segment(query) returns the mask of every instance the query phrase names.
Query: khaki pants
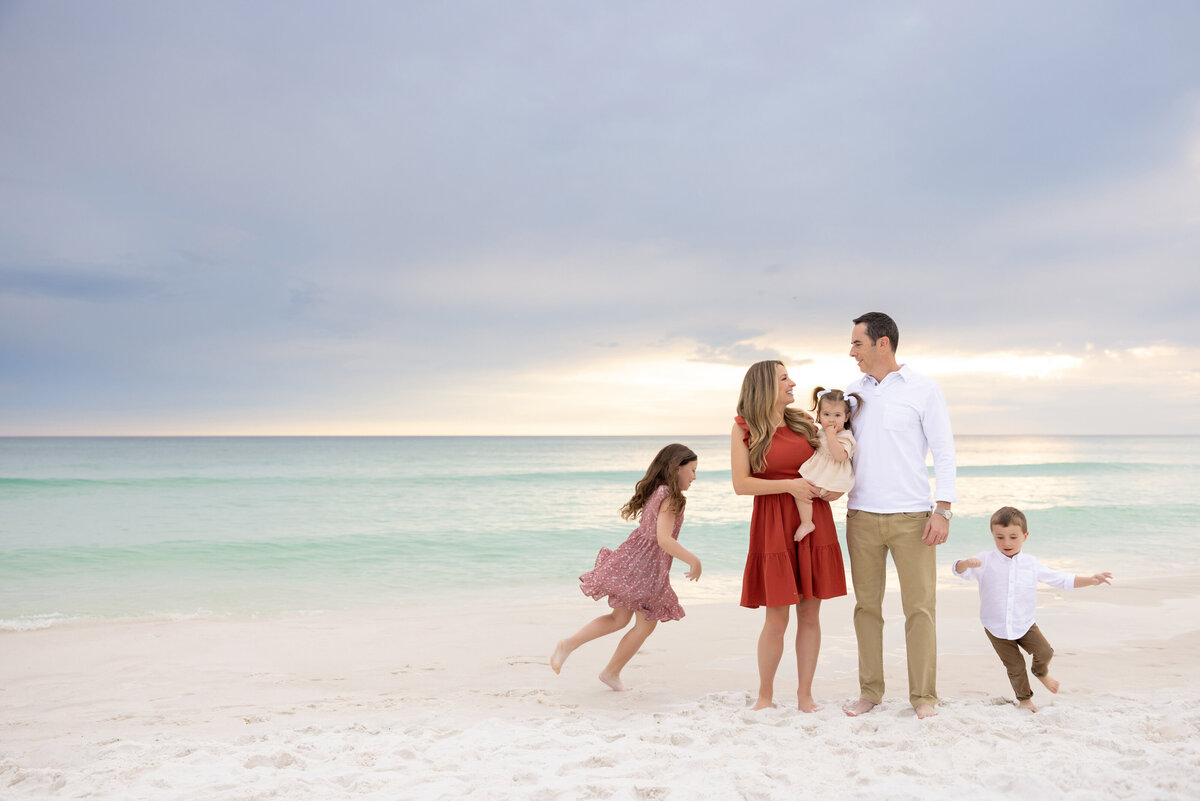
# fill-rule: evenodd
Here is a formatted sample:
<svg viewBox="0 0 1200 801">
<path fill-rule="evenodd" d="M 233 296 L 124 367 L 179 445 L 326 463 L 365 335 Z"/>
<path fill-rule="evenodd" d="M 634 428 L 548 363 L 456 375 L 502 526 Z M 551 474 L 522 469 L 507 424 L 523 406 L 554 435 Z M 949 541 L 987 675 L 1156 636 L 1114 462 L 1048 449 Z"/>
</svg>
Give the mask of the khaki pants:
<svg viewBox="0 0 1200 801">
<path fill-rule="evenodd" d="M 863 700 L 880 704 L 884 693 L 882 606 L 885 588 L 887 555 L 890 551 L 898 574 L 904 615 L 910 701 L 913 706 L 937 704 L 936 681 L 936 619 L 935 615 L 936 561 L 935 548 L 924 543 L 922 537 L 931 512 L 880 514 L 850 509 L 847 514 L 847 542 L 856 599 L 854 622 L 858 645 L 860 690 Z"/>
<path fill-rule="evenodd" d="M 1042 677 L 1048 675 L 1048 665 L 1054 653 L 1053 649 L 1035 624 L 1021 637 L 1013 640 L 998 638 L 985 628 L 985 632 L 1006 668 L 1010 682 L 1015 692 L 1018 701 L 1030 699 L 1033 694 L 1029 681 L 1024 658 L 1020 651 L 1021 647 L 1032 656 L 1032 672 L 1035 677 Z"/>
</svg>

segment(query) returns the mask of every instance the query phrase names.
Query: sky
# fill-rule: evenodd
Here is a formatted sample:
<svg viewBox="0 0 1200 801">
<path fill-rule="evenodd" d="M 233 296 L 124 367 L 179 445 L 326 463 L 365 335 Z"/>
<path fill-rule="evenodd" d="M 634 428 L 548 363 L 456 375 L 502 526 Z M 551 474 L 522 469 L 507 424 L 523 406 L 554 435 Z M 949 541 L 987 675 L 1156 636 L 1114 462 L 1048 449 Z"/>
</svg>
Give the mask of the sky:
<svg viewBox="0 0 1200 801">
<path fill-rule="evenodd" d="M 626 2 L 25 2 L 0 2 L 0 435 L 347 435 L 722 434 L 729 431 L 743 373 L 754 360 L 782 358 L 800 386 L 844 386 L 859 375 L 847 353 L 853 317 L 885 311 L 900 324 L 899 360 L 940 381 L 957 434 L 1200 434 L 1200 3 L 1182 2 Z"/>
</svg>

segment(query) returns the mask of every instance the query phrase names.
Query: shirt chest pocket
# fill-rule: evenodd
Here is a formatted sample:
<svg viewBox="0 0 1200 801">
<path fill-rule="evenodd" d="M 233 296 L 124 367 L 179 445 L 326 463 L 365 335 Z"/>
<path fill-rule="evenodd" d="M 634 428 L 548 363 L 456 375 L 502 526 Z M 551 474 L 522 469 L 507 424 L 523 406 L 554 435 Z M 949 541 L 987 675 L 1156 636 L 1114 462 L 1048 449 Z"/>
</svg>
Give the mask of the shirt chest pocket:
<svg viewBox="0 0 1200 801">
<path fill-rule="evenodd" d="M 891 404 L 884 409 L 883 419 L 884 427 L 890 430 L 904 431 L 916 428 L 920 425 L 920 419 L 916 409 L 905 404 Z"/>
</svg>

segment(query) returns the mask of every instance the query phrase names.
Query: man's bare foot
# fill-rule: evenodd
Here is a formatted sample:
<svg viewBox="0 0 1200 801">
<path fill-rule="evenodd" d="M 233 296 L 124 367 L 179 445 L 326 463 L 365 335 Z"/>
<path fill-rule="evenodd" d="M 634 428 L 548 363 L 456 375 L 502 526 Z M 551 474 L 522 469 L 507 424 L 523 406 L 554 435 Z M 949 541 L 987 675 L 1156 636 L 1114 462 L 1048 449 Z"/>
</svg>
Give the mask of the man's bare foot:
<svg viewBox="0 0 1200 801">
<path fill-rule="evenodd" d="M 773 698 L 760 696 L 753 707 L 752 706 L 753 711 L 758 711 L 764 709 L 773 707 Z"/>
<path fill-rule="evenodd" d="M 607 672 L 601 672 L 598 677 L 605 685 L 609 686 L 612 690 L 620 692 L 630 691 L 632 688 L 625 686 L 620 679 L 619 675 L 614 675 Z"/>
<path fill-rule="evenodd" d="M 877 704 L 861 698 L 851 704 L 843 707 L 843 711 L 847 716 L 856 717 L 871 711 Z"/>
<path fill-rule="evenodd" d="M 1060 687 L 1060 682 L 1047 674 L 1048 675 L 1037 677 L 1050 692 L 1057 694 Z"/>
<path fill-rule="evenodd" d="M 807 536 L 815 530 L 815 523 L 802 523 L 795 532 L 794 539 L 796 542 L 800 542 Z"/>
<path fill-rule="evenodd" d="M 811 695 L 807 696 L 798 696 L 798 709 L 803 712 L 808 713 L 812 713 L 821 709 L 820 705 L 815 702 Z"/>
<path fill-rule="evenodd" d="M 933 706 L 929 704 L 920 704 L 915 707 L 916 714 L 918 719 L 924 719 L 935 716 L 937 713 Z"/>
<path fill-rule="evenodd" d="M 566 640 L 560 640 L 557 644 L 550 660 L 550 665 L 555 673 L 559 674 L 564 663 L 570 652 L 567 647 Z"/>
<path fill-rule="evenodd" d="M 1036 713 L 1038 711 L 1036 706 L 1033 703 L 1031 699 L 1026 699 L 1024 700 L 1020 700 L 1018 703 L 1019 708 L 1028 710 L 1032 713 Z"/>
</svg>

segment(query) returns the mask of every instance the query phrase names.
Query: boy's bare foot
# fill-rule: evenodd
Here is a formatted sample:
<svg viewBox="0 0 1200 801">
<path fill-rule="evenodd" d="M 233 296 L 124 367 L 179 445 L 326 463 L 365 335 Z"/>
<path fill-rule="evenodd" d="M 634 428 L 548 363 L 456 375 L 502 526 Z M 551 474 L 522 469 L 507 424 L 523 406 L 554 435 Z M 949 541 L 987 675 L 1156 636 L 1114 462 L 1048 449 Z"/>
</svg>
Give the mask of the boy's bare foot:
<svg viewBox="0 0 1200 801">
<path fill-rule="evenodd" d="M 794 540 L 798 542 L 802 541 L 807 536 L 815 530 L 815 523 L 802 523 L 795 532 L 794 536 Z"/>
<path fill-rule="evenodd" d="M 921 704 L 915 707 L 916 714 L 918 719 L 924 719 L 935 716 L 937 713 L 933 706 L 929 704 Z"/>
<path fill-rule="evenodd" d="M 851 704 L 843 707 L 843 711 L 847 716 L 856 717 L 865 714 L 873 709 L 877 704 L 861 698 Z"/>
<path fill-rule="evenodd" d="M 557 644 L 550 660 L 550 665 L 555 673 L 559 674 L 562 667 L 570 651 L 567 647 L 566 640 L 560 640 Z"/>
<path fill-rule="evenodd" d="M 820 710 L 821 709 L 820 705 L 815 702 L 811 695 L 805 696 L 798 695 L 798 709 L 803 712 L 808 713 L 812 713 Z"/>
<path fill-rule="evenodd" d="M 1019 708 L 1028 710 L 1032 713 L 1036 713 L 1038 711 L 1036 706 L 1033 703 L 1031 699 L 1026 699 L 1024 700 L 1020 700 L 1018 704 Z"/>
<path fill-rule="evenodd" d="M 619 692 L 630 691 L 632 688 L 625 686 L 620 679 L 619 675 L 614 675 L 605 671 L 599 674 L 599 679 L 613 690 Z"/>
<path fill-rule="evenodd" d="M 1060 686 L 1060 682 L 1047 674 L 1048 675 L 1037 677 L 1050 692 L 1056 694 L 1059 690 Z"/>
</svg>

